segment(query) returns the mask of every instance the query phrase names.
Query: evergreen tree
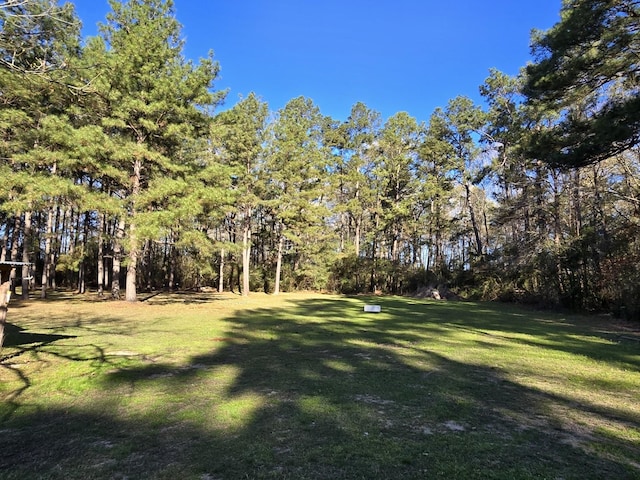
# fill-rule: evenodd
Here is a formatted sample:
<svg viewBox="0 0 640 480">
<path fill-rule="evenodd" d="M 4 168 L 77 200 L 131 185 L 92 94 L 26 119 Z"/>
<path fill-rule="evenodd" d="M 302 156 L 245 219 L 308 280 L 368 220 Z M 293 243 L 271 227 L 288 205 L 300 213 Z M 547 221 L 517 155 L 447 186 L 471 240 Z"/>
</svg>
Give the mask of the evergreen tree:
<svg viewBox="0 0 640 480">
<path fill-rule="evenodd" d="M 463 191 L 463 210 L 467 212 L 472 235 L 473 253 L 476 258 L 480 258 L 486 251 L 486 236 L 484 239 L 481 230 L 482 222 L 474 201 L 476 186 L 483 180 L 486 173 L 483 163 L 484 162 L 478 143 L 484 135 L 483 129 L 485 122 L 485 116 L 482 110 L 468 98 L 460 96 L 450 100 L 443 114 L 446 125 L 446 137 L 453 150 L 453 167 L 456 174 L 456 178 Z"/>
<path fill-rule="evenodd" d="M 447 277 L 447 266 L 446 257 L 448 239 L 451 235 L 451 222 L 449 213 L 451 194 L 454 182 L 450 174 L 453 170 L 455 165 L 455 152 L 448 138 L 449 132 L 446 120 L 441 110 L 437 109 L 431 116 L 425 132 L 424 139 L 419 148 L 419 175 L 423 184 L 423 189 L 425 200 L 428 204 L 428 213 L 425 219 L 425 225 L 428 247 L 428 256 L 425 267 L 428 271 L 433 269 L 439 281 Z"/>
<path fill-rule="evenodd" d="M 560 291 L 558 272 L 550 258 L 556 256 L 561 234 L 559 212 L 554 206 L 557 202 L 550 188 L 554 181 L 553 175 L 548 166 L 524 154 L 524 146 L 532 132 L 540 125 L 531 115 L 531 109 L 523 104 L 522 87 L 523 77 L 513 78 L 493 69 L 480 90 L 489 107 L 485 137 L 493 159 L 489 172 L 494 181 L 493 196 L 497 202 L 492 221 L 496 236 L 492 257 L 494 271 L 483 280 L 488 284 L 493 283 L 492 289 L 507 298 L 517 298 L 516 292 L 527 292 L 530 298 L 551 295 Z M 537 284 L 547 287 L 546 293 L 532 286 Z M 547 280 L 540 282 L 540 275 L 544 275 Z"/>
<path fill-rule="evenodd" d="M 232 166 L 233 183 L 238 195 L 234 217 L 234 221 L 238 224 L 242 241 L 241 253 L 242 259 L 242 295 L 247 295 L 250 290 L 250 263 L 252 224 L 254 214 L 260 203 L 261 188 L 259 184 L 259 175 L 260 163 L 263 158 L 264 139 L 268 112 L 268 107 L 266 103 L 262 102 L 252 93 L 229 110 L 220 114 L 216 119 L 225 162 Z"/>
<path fill-rule="evenodd" d="M 375 195 L 372 190 L 370 181 L 374 166 L 375 150 L 375 143 L 381 127 L 380 114 L 370 109 L 363 103 L 359 102 L 352 107 L 349 118 L 338 129 L 339 141 L 336 146 L 340 151 L 335 168 L 334 183 L 338 191 L 338 195 L 335 207 L 337 213 L 347 216 L 340 223 L 341 250 L 344 250 L 344 238 L 351 237 L 353 241 L 353 249 L 356 257 L 360 256 L 361 244 L 364 233 L 364 224 L 368 217 L 375 201 Z"/>
<path fill-rule="evenodd" d="M 75 99 L 75 73 L 68 68 L 79 54 L 79 23 L 70 4 L 60 7 L 54 2 L 42 0 L 8 3 L 0 8 L 0 89 L 2 96 L 0 107 L 0 185 L 5 193 L 0 209 L 17 214 L 23 220 L 20 224 L 24 231 L 21 237 L 15 230 L 12 259 L 16 260 L 18 238 L 22 239 L 22 261 L 31 262 L 35 260 L 32 256 L 39 246 L 35 213 L 44 208 L 51 212 L 58 205 L 83 203 L 86 191 L 73 171 L 74 160 L 71 150 L 75 130 L 68 112 Z M 23 296 L 27 296 L 30 283 L 23 282 Z M 31 278 L 31 272 L 24 268 L 23 279 Z M 45 277 L 43 288 L 44 296 L 48 281 Z M 51 253 L 49 243 L 45 248 L 49 257 Z"/>
<path fill-rule="evenodd" d="M 97 94 L 104 100 L 104 114 L 101 125 L 113 140 L 115 148 L 112 160 L 114 168 L 128 173 L 128 182 L 120 190 L 127 216 L 126 233 L 127 266 L 126 297 L 128 301 L 136 301 L 138 267 L 144 242 L 159 233 L 159 226 L 153 223 L 157 216 L 144 213 L 161 208 L 157 202 L 167 199 L 166 192 L 175 191 L 176 186 L 166 187 L 166 183 L 181 177 L 186 172 L 177 156 L 189 140 L 208 133 L 209 111 L 223 98 L 223 93 L 212 93 L 210 89 L 218 73 L 218 65 L 210 57 L 201 61 L 197 66 L 185 60 L 182 54 L 183 43 L 180 39 L 180 24 L 175 20 L 172 0 L 131 0 L 125 3 L 110 0 L 112 12 L 107 15 L 107 21 L 101 28 L 103 47 L 94 46 L 96 52 L 103 51 L 103 58 L 99 65 L 100 71 L 93 85 Z"/>
<path fill-rule="evenodd" d="M 272 125 L 263 172 L 267 188 L 265 205 L 274 220 L 277 239 L 275 285 L 274 294 L 279 294 L 283 257 L 286 250 L 292 261 L 292 269 L 297 271 L 299 283 L 317 282 L 327 274 L 320 262 L 320 255 L 327 245 L 326 231 L 324 222 L 328 214 L 324 200 L 328 184 L 327 171 L 330 156 L 324 141 L 324 133 L 328 122 L 309 98 L 297 97 L 288 102 L 278 113 L 278 117 Z"/>
<path fill-rule="evenodd" d="M 386 258 L 391 261 L 392 269 L 389 276 L 389 284 L 391 291 L 398 293 L 400 266 L 404 248 L 407 244 L 410 228 L 409 224 L 413 218 L 414 209 L 421 206 L 420 186 L 417 175 L 418 161 L 418 148 L 422 141 L 423 127 L 412 117 L 405 112 L 400 112 L 389 118 L 381 130 L 377 143 L 377 153 L 375 173 L 379 187 L 378 215 L 380 219 L 379 225 L 373 234 L 386 239 Z M 416 243 L 409 240 L 408 244 Z M 412 257 L 405 257 L 405 261 Z"/>
<path fill-rule="evenodd" d="M 530 104 L 544 112 L 553 111 L 561 117 L 552 128 L 541 130 L 533 136 L 530 147 L 531 154 L 544 161 L 563 166 L 574 167 L 593 163 L 610 157 L 640 143 L 640 96 L 638 90 L 640 39 L 640 6 L 636 0 L 564 0 L 561 11 L 561 20 L 547 32 L 536 32 L 533 37 L 533 52 L 536 62 L 526 67 L 527 81 L 524 91 Z"/>
<path fill-rule="evenodd" d="M 74 12 L 73 5 L 69 3 L 59 6 L 57 0 L 29 0 L 27 1 L 6 1 L 0 4 L 0 67 L 19 73 L 47 77 L 51 73 L 66 68 L 70 50 L 77 50 L 80 23 Z"/>
</svg>

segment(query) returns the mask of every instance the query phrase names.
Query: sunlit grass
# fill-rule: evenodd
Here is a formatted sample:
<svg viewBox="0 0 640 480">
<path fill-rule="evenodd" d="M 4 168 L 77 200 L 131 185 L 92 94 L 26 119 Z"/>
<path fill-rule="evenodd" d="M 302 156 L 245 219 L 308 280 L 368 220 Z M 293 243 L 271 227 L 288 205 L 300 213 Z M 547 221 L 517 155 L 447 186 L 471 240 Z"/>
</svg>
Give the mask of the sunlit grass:
<svg viewBox="0 0 640 480">
<path fill-rule="evenodd" d="M 311 294 L 234 296 L 201 293 L 154 295 L 134 305 L 63 294 L 46 301 L 15 302 L 9 310 L 9 337 L 0 357 L 0 452 L 0 478 L 183 478 L 190 479 L 269 478 L 640 478 L 640 344 L 627 329 L 622 337 L 612 319 L 567 316 L 519 309 L 502 305 L 428 301 L 391 297 L 353 298 Z M 364 303 L 381 304 L 381 314 L 363 313 Z"/>
</svg>

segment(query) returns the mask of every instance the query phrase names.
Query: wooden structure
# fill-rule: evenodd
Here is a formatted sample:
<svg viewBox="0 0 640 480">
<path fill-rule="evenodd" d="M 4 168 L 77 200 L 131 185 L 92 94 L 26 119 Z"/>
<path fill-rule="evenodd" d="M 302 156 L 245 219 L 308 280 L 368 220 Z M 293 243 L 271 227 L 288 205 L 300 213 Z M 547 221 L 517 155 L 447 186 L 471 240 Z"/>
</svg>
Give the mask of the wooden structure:
<svg viewBox="0 0 640 480">
<path fill-rule="evenodd" d="M 28 262 L 8 261 L 0 261 L 0 284 L 2 284 L 9 280 L 11 271 L 15 268 L 24 266 L 26 265 L 30 266 L 33 264 Z"/>
<path fill-rule="evenodd" d="M 6 323 L 6 318 L 11 292 L 11 285 L 10 274 L 13 269 L 19 266 L 31 265 L 32 263 L 4 261 L 0 263 L 0 349 L 2 348 Z"/>
<path fill-rule="evenodd" d="M 2 347 L 4 338 L 4 334 L 6 323 L 6 319 L 8 304 L 10 297 L 11 293 L 10 286 L 10 281 L 8 280 L 0 285 L 0 350 Z"/>
</svg>

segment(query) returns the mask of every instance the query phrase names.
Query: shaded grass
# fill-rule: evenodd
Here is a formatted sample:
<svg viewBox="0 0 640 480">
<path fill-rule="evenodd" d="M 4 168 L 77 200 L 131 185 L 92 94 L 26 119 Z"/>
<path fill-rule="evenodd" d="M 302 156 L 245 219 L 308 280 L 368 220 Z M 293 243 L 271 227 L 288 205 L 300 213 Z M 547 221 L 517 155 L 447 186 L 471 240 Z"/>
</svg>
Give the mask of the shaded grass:
<svg viewBox="0 0 640 480">
<path fill-rule="evenodd" d="M 20 303 L 8 313 L 13 327 L 0 363 L 0 478 L 160 478 L 224 479 L 245 478 L 476 478 L 515 479 L 540 478 L 640 478 L 640 345 L 632 328 L 599 318 L 571 317 L 523 310 L 503 305 L 435 302 L 402 298 L 354 298 L 312 295 L 253 296 L 245 298 L 207 294 L 181 295 L 161 294 L 134 305 L 118 302 L 92 302 L 65 295 L 50 300 Z M 364 314 L 361 307 L 369 301 L 382 305 L 381 314 Z"/>
</svg>

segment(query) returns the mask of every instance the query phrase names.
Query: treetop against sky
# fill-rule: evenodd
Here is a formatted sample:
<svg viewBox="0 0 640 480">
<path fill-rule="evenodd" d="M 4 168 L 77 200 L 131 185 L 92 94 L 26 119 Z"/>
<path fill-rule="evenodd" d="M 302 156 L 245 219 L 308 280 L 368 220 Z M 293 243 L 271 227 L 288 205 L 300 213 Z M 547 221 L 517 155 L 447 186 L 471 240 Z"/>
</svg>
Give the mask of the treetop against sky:
<svg viewBox="0 0 640 480">
<path fill-rule="evenodd" d="M 330 0 L 318 3 L 292 0 L 269 2 L 254 0 L 237 2 L 174 0 L 176 16 L 183 27 L 182 35 L 185 40 L 185 55 L 195 61 L 213 51 L 222 68 L 216 87 L 230 90 L 225 108 L 252 92 L 264 99 L 274 111 L 283 107 L 290 99 L 301 95 L 312 98 L 324 114 L 342 120 L 346 119 L 352 105 L 359 101 L 380 112 L 385 119 L 402 110 L 424 121 L 437 106 L 444 107 L 449 99 L 462 94 L 480 102 L 478 88 L 492 67 L 514 76 L 531 58 L 529 49 L 531 29 L 546 30 L 559 20 L 561 0 L 494 0 L 487 2 L 461 0 L 454 3 L 414 0 L 401 0 L 374 2 L 363 0 Z M 110 7 L 107 0 L 72 0 L 84 25 L 83 34 L 89 36 L 97 34 L 97 23 L 103 22 Z"/>
</svg>

